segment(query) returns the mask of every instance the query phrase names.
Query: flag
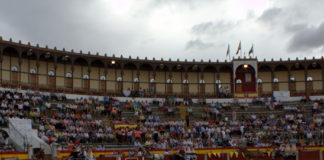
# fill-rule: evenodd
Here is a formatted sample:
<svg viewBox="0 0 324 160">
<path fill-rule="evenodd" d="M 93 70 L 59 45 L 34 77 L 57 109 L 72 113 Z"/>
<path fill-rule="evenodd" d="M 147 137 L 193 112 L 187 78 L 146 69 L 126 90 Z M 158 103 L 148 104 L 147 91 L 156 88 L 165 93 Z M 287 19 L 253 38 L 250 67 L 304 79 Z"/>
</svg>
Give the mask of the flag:
<svg viewBox="0 0 324 160">
<path fill-rule="evenodd" d="M 249 55 L 253 53 L 254 53 L 254 49 L 253 44 L 249 52 Z"/>
<path fill-rule="evenodd" d="M 241 49 L 241 41 L 240 41 L 236 54 L 237 56 L 238 54 Z"/>
<path fill-rule="evenodd" d="M 126 127 L 131 128 L 135 128 L 138 126 L 136 124 L 132 124 L 122 123 L 115 123 L 114 126 L 114 128 L 128 128 Z"/>
<path fill-rule="evenodd" d="M 238 152 L 234 152 L 236 158 L 238 158 L 239 154 Z"/>
<path fill-rule="evenodd" d="M 230 156 L 230 158 L 232 158 L 234 154 L 234 152 L 229 152 Z"/>
<path fill-rule="evenodd" d="M 226 57 L 230 56 L 230 45 L 228 43 L 228 49 L 227 50 Z"/>
</svg>

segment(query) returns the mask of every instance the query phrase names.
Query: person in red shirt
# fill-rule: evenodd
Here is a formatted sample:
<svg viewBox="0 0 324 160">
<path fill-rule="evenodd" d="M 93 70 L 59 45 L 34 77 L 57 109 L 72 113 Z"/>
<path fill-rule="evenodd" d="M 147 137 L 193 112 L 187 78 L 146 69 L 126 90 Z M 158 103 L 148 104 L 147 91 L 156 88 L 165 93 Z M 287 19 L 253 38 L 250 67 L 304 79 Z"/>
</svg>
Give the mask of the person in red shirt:
<svg viewBox="0 0 324 160">
<path fill-rule="evenodd" d="M 139 141 L 140 141 L 141 137 L 141 131 L 140 130 L 136 130 L 135 133 L 135 139 Z"/>
</svg>

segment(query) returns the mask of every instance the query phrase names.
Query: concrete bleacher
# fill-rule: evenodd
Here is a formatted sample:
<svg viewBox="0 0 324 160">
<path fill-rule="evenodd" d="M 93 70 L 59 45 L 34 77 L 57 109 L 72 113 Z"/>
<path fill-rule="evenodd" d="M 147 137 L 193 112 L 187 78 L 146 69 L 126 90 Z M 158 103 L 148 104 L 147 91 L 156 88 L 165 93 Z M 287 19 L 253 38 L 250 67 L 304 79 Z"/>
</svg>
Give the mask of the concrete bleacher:
<svg viewBox="0 0 324 160">
<path fill-rule="evenodd" d="M 230 109 L 222 109 L 221 112 L 222 115 L 232 119 L 232 111 L 235 110 L 238 118 L 244 115 L 248 115 L 252 114 L 257 115 L 266 115 L 271 114 L 278 115 L 282 115 L 286 112 L 284 110 L 280 109 L 272 111 L 268 109 L 265 105 L 258 104 L 258 105 L 251 103 L 251 99 L 241 99 L 237 102 L 248 102 L 249 106 L 247 110 L 242 110 L 238 104 L 232 104 Z M 160 111 L 159 106 L 155 104 L 151 104 L 152 114 L 153 115 L 159 116 L 161 120 L 180 120 L 181 111 L 177 108 L 179 107 L 175 107 L 174 114 L 170 116 L 165 112 Z M 150 102 L 158 99 L 143 99 L 139 98 L 135 99 L 124 97 L 118 98 L 121 102 L 122 110 L 122 117 L 128 120 L 135 120 L 134 111 L 125 108 L 125 100 L 134 100 L 143 101 L 147 100 Z M 202 120 L 206 115 L 205 111 L 205 107 L 209 106 L 209 104 L 200 104 L 194 103 L 192 106 L 193 113 L 190 117 L 190 122 Z M 304 106 L 304 113 L 306 119 L 312 116 L 312 103 L 305 104 L 301 104 Z M 54 113 L 58 111 L 57 106 L 57 101 L 51 101 L 52 105 L 51 110 L 46 113 L 47 117 L 51 117 Z M 282 105 L 300 105 L 300 99 L 290 99 L 294 101 L 284 101 Z M 97 115 L 92 115 L 97 119 L 101 119 L 110 122 L 110 119 L 103 115 L 99 114 Z M 81 98 L 75 95 L 73 96 L 68 96 L 68 100 L 64 102 L 58 102 L 61 103 L 69 103 L 73 102 L 75 98 Z M 36 121 L 33 121 L 33 128 L 38 128 L 40 122 Z M 105 147 L 116 147 L 114 143 L 110 144 L 102 144 L 107 146 Z M 224 99 L 221 101 L 228 102 L 233 102 L 233 99 Z M 219 100 L 213 101 L 215 100 L 210 99 L 205 102 L 222 102 Z M 123 147 L 127 148 L 130 145 L 118 145 L 119 147 Z M 161 99 L 157 100 L 165 101 Z M 40 107 L 38 106 L 32 106 L 35 107 Z M 85 98 L 90 98 L 86 97 L 82 96 Z M 321 97 L 317 97 L 318 99 Z M 93 144 L 88 144 L 91 145 Z"/>
</svg>

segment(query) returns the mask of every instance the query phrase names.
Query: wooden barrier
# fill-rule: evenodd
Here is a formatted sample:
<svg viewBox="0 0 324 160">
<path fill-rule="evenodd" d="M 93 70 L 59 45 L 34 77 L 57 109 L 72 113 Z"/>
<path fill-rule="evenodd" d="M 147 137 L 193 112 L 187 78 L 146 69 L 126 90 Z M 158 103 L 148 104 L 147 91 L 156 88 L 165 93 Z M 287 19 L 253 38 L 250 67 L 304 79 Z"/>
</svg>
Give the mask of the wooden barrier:
<svg viewBox="0 0 324 160">
<path fill-rule="evenodd" d="M 227 160 L 227 154 L 223 154 L 225 153 L 218 155 L 210 154 L 212 155 L 208 156 L 208 160 Z"/>
<path fill-rule="evenodd" d="M 14 158 L 19 159 L 28 159 L 28 153 L 26 152 L 0 152 L 0 160 L 6 159 L 10 159 Z"/>
<path fill-rule="evenodd" d="M 311 150 L 307 151 L 299 150 L 298 153 L 299 160 L 320 160 L 320 151 L 318 150 Z"/>
<path fill-rule="evenodd" d="M 195 153 L 198 155 L 198 159 L 201 160 L 227 160 L 227 155 L 229 156 L 229 160 L 239 160 L 244 159 L 243 155 L 237 155 L 238 148 L 234 147 L 229 147 L 227 148 L 213 148 L 195 149 Z M 319 152 L 324 150 L 324 147 L 318 146 L 301 146 L 299 151 L 300 153 L 298 154 L 299 158 L 299 160 L 308 160 L 304 158 L 310 155 L 315 159 L 315 160 L 321 158 L 319 157 L 324 157 L 323 153 Z M 104 157 L 106 158 L 101 160 L 115 160 L 116 158 L 107 159 L 109 155 L 110 156 L 114 156 L 115 155 L 111 155 L 117 150 L 107 150 L 103 151 L 93 151 L 95 157 L 99 158 Z M 253 147 L 247 149 L 249 150 L 254 151 L 258 150 L 262 152 L 267 152 L 269 155 L 269 151 L 271 151 L 272 147 Z M 58 151 L 58 158 L 62 158 L 68 156 L 70 153 L 70 151 Z M 162 154 L 166 151 L 165 150 L 157 149 L 153 149 L 155 150 L 149 150 L 153 153 L 158 154 Z M 128 154 L 129 150 L 118 150 L 118 152 L 123 153 L 123 155 L 128 156 Z M 175 149 L 171 149 L 171 154 L 175 153 L 176 151 Z M 265 156 L 263 160 L 266 160 L 271 159 L 267 156 Z M 170 157 L 166 156 L 165 159 L 170 159 Z M 307 150 L 305 151 L 300 149 L 302 149 L 303 148 Z M 322 156 L 319 155 L 321 154 Z"/>
</svg>

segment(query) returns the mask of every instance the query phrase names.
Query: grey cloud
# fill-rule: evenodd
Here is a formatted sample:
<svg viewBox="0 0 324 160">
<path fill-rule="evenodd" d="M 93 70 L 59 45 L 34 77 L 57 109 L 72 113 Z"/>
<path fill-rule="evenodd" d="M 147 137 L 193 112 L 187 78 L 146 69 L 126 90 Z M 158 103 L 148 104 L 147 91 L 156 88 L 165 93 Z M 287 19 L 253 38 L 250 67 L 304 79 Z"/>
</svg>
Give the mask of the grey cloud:
<svg viewBox="0 0 324 160">
<path fill-rule="evenodd" d="M 77 51 L 81 49 L 84 51 L 98 52 L 111 54 L 114 52 L 121 52 L 131 46 L 136 35 L 141 34 L 143 29 L 140 25 L 126 28 L 119 20 L 112 18 L 112 15 L 106 14 L 106 10 L 109 6 L 103 7 L 103 1 L 73 0 L 66 1 L 66 0 L 47 1 L 31 0 L 27 1 L 13 0 L 2 2 L 0 6 L 0 34 L 9 40 L 13 33 L 18 36 L 13 37 L 14 41 L 20 39 L 25 43 L 30 40 L 33 43 L 40 43 L 43 47 L 46 43 L 51 47 L 57 46 L 59 48 L 73 49 Z M 11 31 L 11 35 L 6 32 Z"/>
<path fill-rule="evenodd" d="M 272 27 L 277 27 L 281 28 L 285 31 L 290 33 L 294 33 L 304 29 L 307 28 L 307 24 L 296 21 L 295 20 L 298 14 L 297 13 L 291 14 L 286 13 L 280 8 L 271 8 L 263 12 L 263 14 L 257 20 L 265 24 L 269 25 L 269 27 L 274 28 Z"/>
<path fill-rule="evenodd" d="M 192 33 L 199 35 L 205 34 L 209 35 L 211 34 L 213 35 L 225 32 L 233 28 L 235 25 L 234 23 L 223 21 L 218 21 L 216 22 L 206 22 L 194 25 L 191 30 Z"/>
<path fill-rule="evenodd" d="M 310 27 L 300 31 L 295 34 L 290 41 L 288 49 L 288 51 L 295 52 L 311 51 L 311 50 L 319 48 L 324 47 L 324 22 L 317 27 Z"/>
<path fill-rule="evenodd" d="M 288 24 L 285 26 L 285 30 L 288 32 L 296 32 L 307 28 L 307 25 L 305 24 Z"/>
<path fill-rule="evenodd" d="M 212 43 L 204 42 L 203 41 L 199 39 L 194 39 L 196 40 L 191 40 L 187 42 L 186 46 L 186 50 L 193 49 L 193 48 L 202 50 L 205 49 L 214 47 L 216 46 Z"/>
<path fill-rule="evenodd" d="M 272 22 L 277 21 L 275 20 L 280 17 L 278 16 L 282 13 L 282 9 L 278 8 L 272 8 L 265 10 L 262 14 L 262 15 L 257 19 L 263 22 L 274 23 Z"/>
</svg>

